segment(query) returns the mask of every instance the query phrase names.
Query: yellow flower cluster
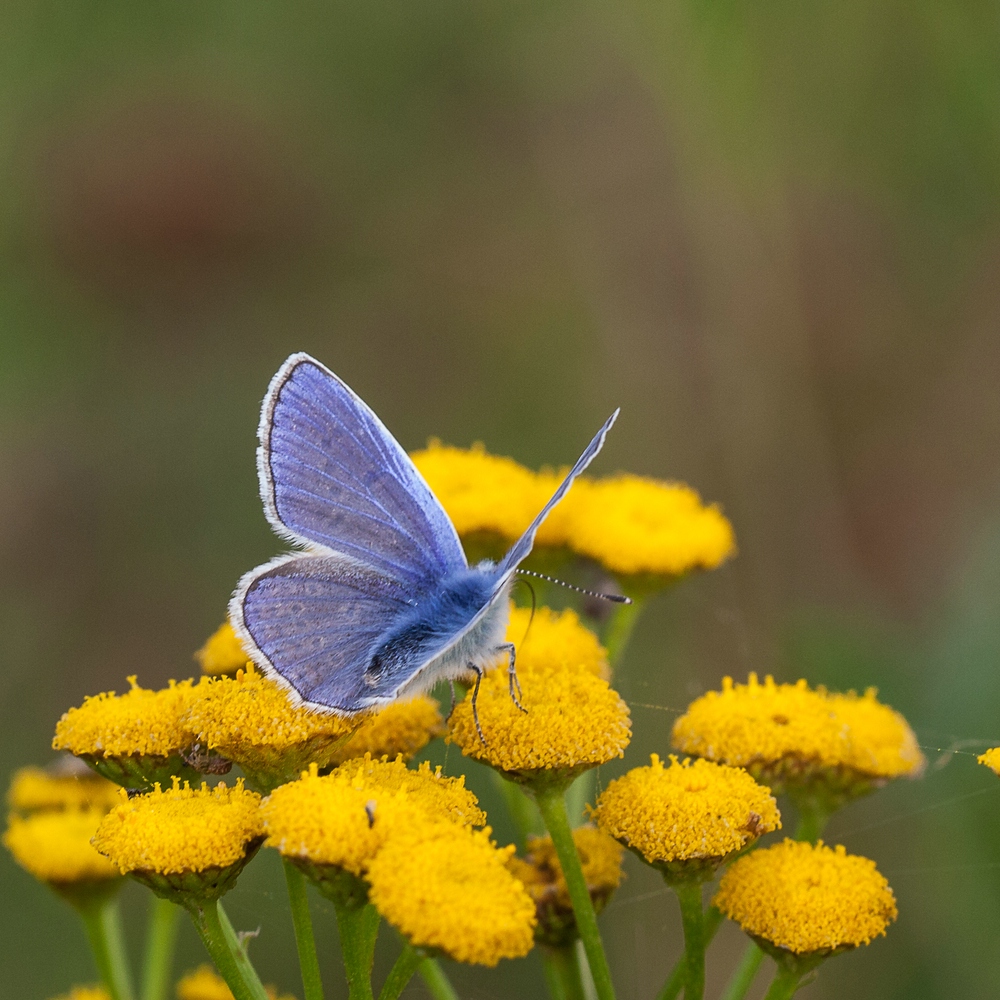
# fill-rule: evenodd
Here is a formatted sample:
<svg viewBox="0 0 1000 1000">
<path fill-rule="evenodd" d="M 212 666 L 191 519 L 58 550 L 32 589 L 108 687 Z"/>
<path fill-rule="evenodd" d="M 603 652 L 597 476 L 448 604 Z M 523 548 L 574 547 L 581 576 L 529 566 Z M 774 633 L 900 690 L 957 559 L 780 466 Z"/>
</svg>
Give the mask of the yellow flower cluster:
<svg viewBox="0 0 1000 1000">
<path fill-rule="evenodd" d="M 596 560 L 614 573 L 632 575 L 676 576 L 697 568 L 713 569 L 736 552 L 732 526 L 716 506 L 705 506 L 696 492 L 684 485 L 628 475 L 596 480 L 581 477 L 542 525 L 537 536 L 538 545 L 563 546 Z M 555 491 L 565 472 L 544 469 L 537 474 L 510 459 L 491 455 L 479 444 L 470 449 L 453 448 L 433 440 L 426 449 L 411 456 L 463 537 L 488 532 L 510 541 L 519 537 Z"/>
<path fill-rule="evenodd" d="M 546 607 L 538 607 L 532 615 L 531 609 L 512 606 L 505 640 L 515 643 L 517 672 L 526 676 L 538 671 L 567 669 L 589 673 L 604 680 L 610 680 L 610 671 L 606 651 L 592 631 L 581 623 L 579 616 L 571 609 L 556 612 Z"/>
<path fill-rule="evenodd" d="M 756 783 L 744 770 L 701 760 L 678 761 L 674 756 L 666 768 L 655 753 L 649 766 L 636 768 L 610 783 L 598 799 L 592 813 L 599 827 L 653 864 L 699 861 L 716 863 L 747 846 L 763 834 L 780 827 L 780 815 L 769 789 Z"/>
<path fill-rule="evenodd" d="M 842 846 L 831 847 L 786 839 L 783 843 L 751 853 L 735 862 L 723 876 L 713 904 L 750 934 L 798 956 L 856 947 L 884 934 L 897 915 L 895 899 L 886 879 L 877 871 L 874 861 L 847 853 Z"/>
<path fill-rule="evenodd" d="M 838 770 L 874 782 L 919 774 L 925 762 L 912 731 L 901 714 L 878 702 L 873 688 L 862 695 L 829 693 L 822 687 L 812 690 L 803 679 L 795 684 L 776 684 L 769 675 L 762 685 L 752 672 L 746 685 L 734 684 L 731 678 L 724 678 L 722 692 L 709 692 L 695 701 L 673 726 L 673 746 L 683 752 L 742 767 L 775 784 L 792 783 L 809 776 L 813 769 Z"/>
<path fill-rule="evenodd" d="M 91 842 L 105 814 L 101 808 L 74 808 L 63 810 L 47 810 L 24 817 L 12 815 L 2 841 L 19 864 L 35 877 L 56 887 L 91 882 L 109 882 L 118 876 L 118 870 L 92 846 Z"/>
<path fill-rule="evenodd" d="M 186 712 L 195 697 L 195 689 L 192 681 L 171 682 L 168 688 L 156 691 L 138 687 L 135 676 L 130 676 L 131 689 L 120 697 L 113 691 L 86 698 L 82 706 L 70 709 L 59 719 L 52 745 L 55 750 L 66 750 L 77 755 L 100 756 L 146 755 L 165 758 L 178 754 L 192 743 L 192 733 L 183 721 Z"/>
<path fill-rule="evenodd" d="M 231 674 L 248 665 L 249 657 L 231 624 L 227 621 L 220 626 L 194 655 L 195 660 L 199 663 L 202 673 L 206 675 Z"/>
<path fill-rule="evenodd" d="M 25 767 L 15 772 L 7 796 L 7 804 L 15 811 L 26 813 L 49 810 L 91 808 L 106 811 L 118 803 L 118 786 L 104 778 L 88 770 L 83 775 L 61 775 L 36 767 Z"/>
<path fill-rule="evenodd" d="M 176 1000 L 234 1000 L 233 995 L 225 981 L 208 964 L 202 964 L 198 968 L 187 973 L 178 981 L 176 988 Z M 291 994 L 280 994 L 274 985 L 266 985 L 265 990 L 270 1000 L 296 1000 Z"/>
<path fill-rule="evenodd" d="M 251 845 L 263 836 L 259 795 L 243 788 L 242 781 L 232 788 L 220 783 L 214 789 L 205 784 L 196 790 L 175 780 L 172 787 L 166 790 L 156 787 L 153 792 L 130 799 L 125 797 L 103 820 L 94 837 L 94 846 L 123 872 L 151 872 L 166 875 L 229 867 L 244 860 Z"/>
<path fill-rule="evenodd" d="M 1000 776 L 1000 747 L 989 749 L 977 758 L 978 763 L 982 764 L 988 767 Z"/>
<path fill-rule="evenodd" d="M 373 757 L 402 755 L 409 759 L 445 730 L 437 701 L 423 694 L 406 701 L 394 702 L 374 714 L 361 717 L 361 722 L 345 742 L 335 747 L 328 763 L 334 765 L 369 754 Z"/>
</svg>

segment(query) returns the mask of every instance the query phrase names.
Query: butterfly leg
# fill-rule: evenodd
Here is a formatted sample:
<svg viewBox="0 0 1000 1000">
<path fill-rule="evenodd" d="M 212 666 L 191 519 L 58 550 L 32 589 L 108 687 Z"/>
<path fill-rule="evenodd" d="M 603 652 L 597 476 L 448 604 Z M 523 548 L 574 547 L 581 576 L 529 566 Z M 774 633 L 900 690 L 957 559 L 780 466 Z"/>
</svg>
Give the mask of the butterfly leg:
<svg viewBox="0 0 1000 1000">
<path fill-rule="evenodd" d="M 478 695 L 483 674 L 482 668 L 471 662 L 468 665 L 469 669 L 475 672 L 476 678 L 471 700 L 471 706 L 474 721 L 479 738 L 484 747 L 487 745 L 480 722 L 478 714 L 477 703 Z"/>
<path fill-rule="evenodd" d="M 508 665 L 508 672 L 509 692 L 511 699 L 520 711 L 527 713 L 527 709 L 522 705 L 521 700 L 523 695 L 516 671 L 516 651 L 513 643 L 504 643 L 497 647 L 497 652 L 506 652 L 509 658 Z"/>
</svg>

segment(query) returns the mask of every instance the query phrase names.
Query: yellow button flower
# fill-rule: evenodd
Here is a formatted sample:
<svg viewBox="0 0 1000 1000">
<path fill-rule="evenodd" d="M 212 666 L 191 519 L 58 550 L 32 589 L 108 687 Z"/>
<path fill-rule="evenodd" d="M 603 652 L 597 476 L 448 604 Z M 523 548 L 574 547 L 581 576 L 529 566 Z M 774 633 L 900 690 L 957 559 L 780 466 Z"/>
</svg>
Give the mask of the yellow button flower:
<svg viewBox="0 0 1000 1000">
<path fill-rule="evenodd" d="M 745 771 L 703 760 L 679 761 L 673 756 L 667 768 L 654 753 L 650 766 L 634 768 L 622 777 L 611 782 L 598 798 L 592 814 L 599 827 L 670 877 L 687 878 L 702 875 L 709 878 L 720 863 L 735 852 L 743 849 L 763 834 L 780 827 L 780 815 L 769 789 L 756 783 Z"/>
<path fill-rule="evenodd" d="M 52 747 L 75 754 L 104 776 L 125 787 L 150 788 L 157 781 L 165 782 L 175 775 L 194 780 L 198 778 L 198 773 L 186 763 L 183 756 L 193 741 L 192 734 L 183 719 L 193 696 L 193 681 L 170 682 L 167 688 L 157 691 L 141 688 L 131 675 L 129 691 L 119 697 L 113 691 L 86 698 L 83 705 L 66 711 L 57 724 Z"/>
<path fill-rule="evenodd" d="M 85 773 L 81 775 L 64 775 L 36 767 L 26 767 L 15 772 L 7 796 L 7 804 L 15 811 L 26 813 L 49 810 L 94 808 L 103 811 L 110 810 L 119 800 L 119 787 L 80 764 Z"/>
<path fill-rule="evenodd" d="M 722 692 L 710 692 L 695 701 L 673 726 L 673 746 L 683 752 L 745 768 L 776 791 L 821 796 L 831 808 L 900 776 L 919 776 L 925 763 L 912 731 L 901 714 L 878 702 L 873 688 L 862 695 L 828 693 L 823 687 L 811 690 L 803 679 L 795 684 L 776 684 L 769 675 L 762 685 L 752 672 L 746 685 L 734 684 L 730 678 L 724 678 Z"/>
<path fill-rule="evenodd" d="M 988 767 L 1000 776 L 1000 748 L 991 748 L 977 758 L 978 763 L 982 764 Z"/>
<path fill-rule="evenodd" d="M 214 632 L 200 649 L 195 652 L 194 657 L 199 664 L 204 675 L 234 674 L 237 670 L 247 667 L 250 658 L 230 623 L 226 621 Z"/>
<path fill-rule="evenodd" d="M 91 842 L 105 814 L 103 808 L 84 808 L 37 812 L 25 818 L 13 814 L 3 838 L 4 843 L 19 864 L 38 879 L 49 884 L 64 895 L 71 895 L 78 890 L 86 891 L 89 886 L 102 891 L 116 883 L 119 878 L 118 870 L 94 848 Z"/>
<path fill-rule="evenodd" d="M 261 675 L 252 665 L 238 672 L 235 677 L 203 678 L 196 687 L 185 721 L 200 743 L 241 766 L 253 787 L 265 792 L 294 778 L 311 763 L 326 766 L 359 723 L 336 715 L 320 713 L 293 702 L 289 694 L 274 681 Z"/>
<path fill-rule="evenodd" d="M 897 906 L 889 885 L 870 859 L 847 854 L 843 846 L 831 847 L 786 839 L 783 843 L 754 852 L 736 861 L 723 876 L 713 904 L 762 944 L 797 955 L 825 954 L 866 944 L 879 935 L 884 935 L 889 924 L 897 918 Z"/>
<path fill-rule="evenodd" d="M 516 663 L 519 676 L 538 671 L 566 669 L 589 672 L 605 680 L 611 680 L 606 651 L 592 631 L 581 623 L 579 616 L 571 609 L 556 612 L 546 607 L 539 607 L 532 616 L 531 609 L 511 607 L 506 639 L 516 645 Z"/>
<path fill-rule="evenodd" d="M 410 700 L 391 703 L 379 712 L 362 717 L 357 727 L 345 742 L 336 747 L 328 763 L 334 765 L 369 754 L 376 758 L 383 756 L 394 757 L 399 754 L 409 759 L 445 730 L 437 701 L 427 696 L 419 696 Z"/>
<path fill-rule="evenodd" d="M 178 982 L 176 988 L 176 1000 L 234 1000 L 233 995 L 225 981 L 207 964 L 202 964 L 196 969 L 185 974 Z M 270 1000 L 295 1000 L 290 994 L 279 995 L 276 987 L 268 984 L 265 989 Z"/>
<path fill-rule="evenodd" d="M 566 500 L 567 534 L 570 548 L 594 559 L 618 575 L 678 576 L 694 569 L 713 569 L 735 554 L 735 536 L 731 525 L 717 506 L 705 506 L 696 492 L 686 485 L 623 474 L 615 477 L 580 483 Z"/>
<path fill-rule="evenodd" d="M 175 780 L 172 787 L 164 791 L 157 787 L 153 792 L 123 801 L 103 819 L 94 838 L 94 846 L 124 873 L 128 873 L 163 896 L 187 905 L 194 899 L 214 899 L 227 892 L 262 842 L 263 830 L 259 795 L 244 788 L 241 780 L 235 787 L 202 785 L 196 790 Z"/>
<path fill-rule="evenodd" d="M 507 861 L 508 869 L 522 882 L 535 903 L 538 922 L 535 932 L 536 941 L 554 947 L 565 947 L 579 936 L 566 883 L 551 837 L 529 837 L 527 844 L 527 852 L 524 858 L 512 857 Z M 595 911 L 600 912 L 622 880 L 622 846 L 608 835 L 590 826 L 584 826 L 573 830 L 573 839 Z"/>
<path fill-rule="evenodd" d="M 103 986 L 96 985 L 92 986 L 74 986 L 67 994 L 54 998 L 54 1000 L 112 1000 L 111 996 Z"/>
<path fill-rule="evenodd" d="M 567 784 L 579 773 L 623 755 L 631 736 L 628 706 L 604 679 L 587 670 L 566 663 L 533 670 L 527 663 L 519 666 L 522 712 L 510 697 L 506 669 L 492 669 L 482 680 L 477 705 L 485 745 L 477 733 L 471 705 L 472 691 L 456 707 L 449 721 L 449 741 L 456 743 L 466 755 L 490 765 L 515 781 Z"/>
<path fill-rule="evenodd" d="M 369 866 L 370 899 L 375 908 L 416 947 L 435 949 L 457 961 L 494 967 L 503 958 L 518 958 L 528 953 L 532 946 L 535 921 L 535 905 L 522 884 L 504 866 L 514 848 L 497 849 L 490 840 L 489 830 L 478 831 L 446 822 L 399 831 L 388 839 Z"/>
</svg>

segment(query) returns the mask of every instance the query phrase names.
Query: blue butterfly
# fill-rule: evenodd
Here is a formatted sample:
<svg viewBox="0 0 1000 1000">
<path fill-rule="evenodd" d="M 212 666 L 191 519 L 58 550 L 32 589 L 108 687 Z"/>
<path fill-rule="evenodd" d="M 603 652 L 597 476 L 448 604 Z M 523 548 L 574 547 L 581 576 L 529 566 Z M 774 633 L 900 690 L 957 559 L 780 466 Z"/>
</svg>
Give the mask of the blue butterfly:
<svg viewBox="0 0 1000 1000">
<path fill-rule="evenodd" d="M 510 591 L 519 564 L 530 554 L 539 525 L 598 453 L 619 411 L 606 421 L 547 504 L 499 563 L 486 560 L 470 568 L 454 526 L 416 467 L 372 410 L 334 373 L 304 353 L 291 355 L 272 379 L 262 405 L 257 456 L 260 489 L 266 516 L 278 535 L 305 550 L 280 556 L 242 576 L 229 605 L 230 620 L 256 664 L 286 687 L 296 701 L 320 711 L 349 715 L 374 709 L 432 688 L 438 681 L 476 674 L 475 696 L 484 671 L 506 655 L 511 695 L 517 703 L 514 645 L 505 641 Z"/>
</svg>

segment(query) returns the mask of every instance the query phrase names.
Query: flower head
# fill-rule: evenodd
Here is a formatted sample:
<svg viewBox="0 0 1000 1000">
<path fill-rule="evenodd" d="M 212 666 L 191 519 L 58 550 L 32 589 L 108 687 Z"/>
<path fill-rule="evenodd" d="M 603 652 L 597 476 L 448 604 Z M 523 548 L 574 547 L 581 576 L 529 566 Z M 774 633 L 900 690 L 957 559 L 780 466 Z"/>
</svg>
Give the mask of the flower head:
<svg viewBox="0 0 1000 1000">
<path fill-rule="evenodd" d="M 592 814 L 599 827 L 669 876 L 687 878 L 698 875 L 709 877 L 718 865 L 735 852 L 743 849 L 763 834 L 780 827 L 780 815 L 769 789 L 756 783 L 744 770 L 701 760 L 678 761 L 674 756 L 666 768 L 655 753 L 649 766 L 636 768 L 610 783 L 598 799 Z"/>
<path fill-rule="evenodd" d="M 149 788 L 157 781 L 167 781 L 174 775 L 196 780 L 198 773 L 185 763 L 183 755 L 194 739 L 183 719 L 194 693 L 192 681 L 171 682 L 167 688 L 155 691 L 138 687 L 135 676 L 130 676 L 130 691 L 118 696 L 113 691 L 86 698 L 82 706 L 69 709 L 58 721 L 52 747 L 78 755 L 106 778 L 128 787 Z"/>
<path fill-rule="evenodd" d="M 581 772 L 622 755 L 632 736 L 628 706 L 603 678 L 571 661 L 531 661 L 517 662 L 523 712 L 510 696 L 506 669 L 494 669 L 483 678 L 476 705 L 486 743 L 479 738 L 472 710 L 471 693 L 456 707 L 449 721 L 449 741 L 458 744 L 464 754 L 496 768 L 511 779 L 529 783 L 542 781 L 566 784 Z"/>
<path fill-rule="evenodd" d="M 15 772 L 7 794 L 7 803 L 11 809 L 21 813 L 29 813 L 49 810 L 94 808 L 103 811 L 110 810 L 119 800 L 119 787 L 85 767 L 82 775 L 61 774 L 37 767 L 26 767 Z"/>
<path fill-rule="evenodd" d="M 176 988 L 176 1000 L 233 1000 L 233 995 L 225 981 L 207 964 L 202 964 L 197 969 L 187 972 L 178 982 Z M 270 1000 L 295 1000 L 290 994 L 279 995 L 276 987 L 267 984 L 265 990 Z"/>
<path fill-rule="evenodd" d="M 978 763 L 982 764 L 988 767 L 1000 776 L 1000 747 L 989 749 L 977 758 Z"/>
<path fill-rule="evenodd" d="M 247 666 L 250 658 L 230 623 L 226 621 L 214 632 L 200 649 L 195 652 L 194 657 L 199 664 L 203 675 L 231 674 Z"/>
<path fill-rule="evenodd" d="M 489 829 L 479 831 L 449 823 L 434 823 L 396 832 L 373 858 L 367 873 L 370 899 L 380 914 L 402 932 L 413 946 L 438 950 L 457 961 L 493 966 L 502 958 L 522 957 L 532 948 L 536 906 L 522 884 L 504 866 L 514 848 L 497 849 L 490 840 Z"/>
<path fill-rule="evenodd" d="M 312 762 L 322 767 L 328 765 L 358 723 L 335 715 L 319 713 L 304 706 L 294 704 L 288 693 L 274 681 L 261 675 L 251 664 L 232 677 L 202 678 L 188 708 L 186 723 L 201 743 L 242 767 L 249 781 L 263 792 L 294 778 Z"/>
<path fill-rule="evenodd" d="M 67 894 L 79 889 L 84 892 L 90 886 L 102 889 L 118 882 L 118 870 L 95 849 L 91 842 L 105 813 L 103 809 L 90 807 L 37 812 L 27 817 L 11 816 L 3 841 L 18 863 L 36 878 Z"/>
<path fill-rule="evenodd" d="M 54 1000 L 112 1000 L 111 996 L 103 985 L 94 985 L 92 986 L 74 986 L 67 994 L 59 996 Z"/>
<path fill-rule="evenodd" d="M 786 839 L 783 843 L 753 852 L 735 862 L 723 876 L 713 904 L 761 943 L 796 955 L 827 954 L 869 943 L 874 938 L 883 934 L 898 914 L 895 899 L 886 879 L 877 871 L 874 861 L 847 853 L 843 848 Z"/>
<path fill-rule="evenodd" d="M 900 776 L 918 776 L 925 762 L 912 731 L 901 714 L 878 702 L 873 688 L 862 695 L 829 693 L 822 687 L 812 690 L 805 682 L 777 685 L 769 675 L 761 685 L 752 672 L 746 685 L 735 684 L 725 677 L 722 692 L 710 692 L 690 704 L 687 713 L 675 721 L 672 745 L 683 752 L 745 768 L 780 793 L 820 795 L 832 807 Z"/>
<path fill-rule="evenodd" d="M 363 716 L 361 722 L 346 741 L 336 747 L 328 763 L 334 765 L 369 754 L 376 759 L 382 756 L 394 757 L 399 754 L 409 759 L 443 731 L 443 723 L 437 702 L 428 696 L 419 696 L 410 700 L 394 702 L 374 714 Z"/>
<path fill-rule="evenodd" d="M 610 680 L 610 672 L 606 652 L 594 632 L 581 623 L 579 616 L 571 608 L 559 612 L 543 606 L 533 612 L 526 608 L 511 607 L 506 639 L 515 644 L 518 674 L 527 676 L 532 673 L 566 669 L 585 671 L 605 680 Z"/>
<path fill-rule="evenodd" d="M 694 569 L 713 569 L 735 553 L 735 539 L 732 526 L 717 506 L 705 506 L 696 492 L 686 485 L 623 474 L 615 477 L 581 483 L 566 503 L 568 543 L 573 550 L 596 560 L 616 574 L 628 575 L 677 576 Z"/>
<path fill-rule="evenodd" d="M 512 857 L 507 861 L 508 868 L 523 884 L 535 903 L 538 922 L 535 932 L 536 941 L 555 947 L 566 946 L 576 939 L 578 933 L 566 882 L 551 837 L 529 837 L 525 858 Z M 623 847 L 608 835 L 590 826 L 584 826 L 573 830 L 573 837 L 589 892 L 596 912 L 601 911 L 623 878 L 622 867 Z"/>
<path fill-rule="evenodd" d="M 101 821 L 93 845 L 123 872 L 132 875 L 161 895 L 186 904 L 193 898 L 216 898 L 229 890 L 262 841 L 263 829 L 259 795 L 244 788 L 241 780 L 234 788 L 220 783 L 213 789 L 204 783 L 196 790 L 174 778 L 173 787 L 124 800 Z"/>
</svg>

